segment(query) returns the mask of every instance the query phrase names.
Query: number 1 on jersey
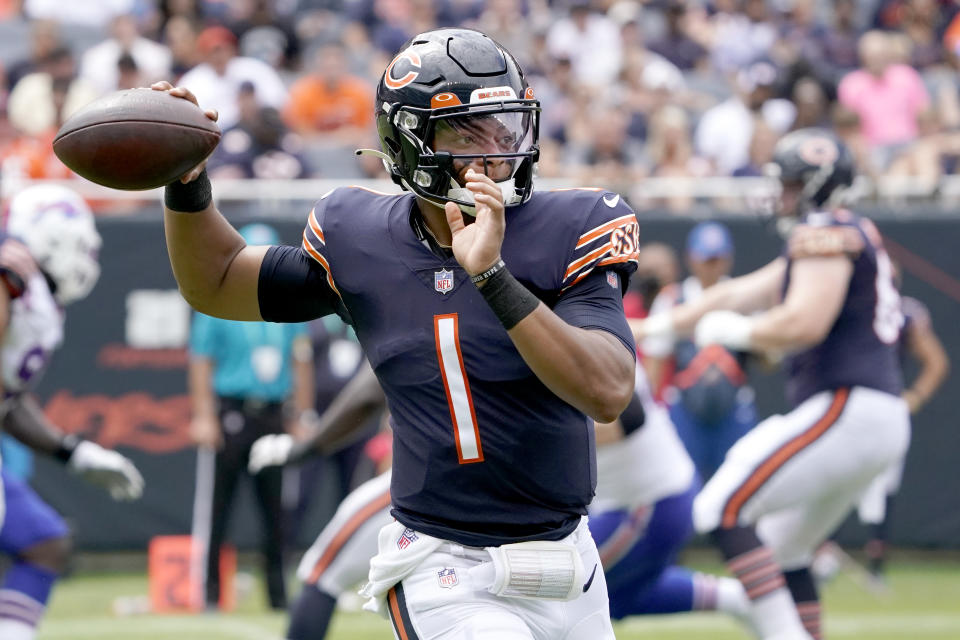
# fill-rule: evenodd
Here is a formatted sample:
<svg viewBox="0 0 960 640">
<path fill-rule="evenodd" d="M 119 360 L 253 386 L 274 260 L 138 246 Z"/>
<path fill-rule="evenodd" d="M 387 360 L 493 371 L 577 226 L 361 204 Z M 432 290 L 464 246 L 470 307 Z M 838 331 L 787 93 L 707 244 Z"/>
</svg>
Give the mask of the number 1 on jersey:
<svg viewBox="0 0 960 640">
<path fill-rule="evenodd" d="M 460 346 L 457 314 L 443 314 L 434 316 L 435 339 L 440 370 L 450 411 L 459 461 L 462 464 L 482 462 L 483 456 L 475 413 Z"/>
</svg>

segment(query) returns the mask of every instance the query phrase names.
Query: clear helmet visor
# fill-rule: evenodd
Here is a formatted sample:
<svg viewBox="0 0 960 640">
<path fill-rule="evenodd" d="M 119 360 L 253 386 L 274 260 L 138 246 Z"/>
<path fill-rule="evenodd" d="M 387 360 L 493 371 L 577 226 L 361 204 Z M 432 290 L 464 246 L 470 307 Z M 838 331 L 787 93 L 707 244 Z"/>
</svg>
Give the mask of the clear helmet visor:
<svg viewBox="0 0 960 640">
<path fill-rule="evenodd" d="M 524 157 L 533 150 L 534 138 L 534 113 L 530 110 L 514 110 L 472 114 L 468 113 L 436 118 L 428 142 L 430 148 L 434 153 L 447 152 L 453 157 L 452 175 L 461 186 L 465 183 L 464 175 L 469 168 L 483 172 L 497 183 L 513 178 Z"/>
</svg>

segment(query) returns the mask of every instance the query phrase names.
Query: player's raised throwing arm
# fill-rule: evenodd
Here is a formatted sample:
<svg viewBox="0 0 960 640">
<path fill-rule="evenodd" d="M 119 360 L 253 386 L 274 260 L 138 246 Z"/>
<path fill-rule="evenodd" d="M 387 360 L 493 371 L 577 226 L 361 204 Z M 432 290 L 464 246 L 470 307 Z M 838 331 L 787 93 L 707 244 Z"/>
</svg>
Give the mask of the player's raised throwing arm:
<svg viewBox="0 0 960 640">
<path fill-rule="evenodd" d="M 165 193 L 164 212 L 165 233 L 171 265 L 182 295 L 195 309 L 212 316 L 240 320 L 260 320 L 257 286 L 260 269 L 267 247 L 249 247 L 238 233 L 214 206 L 209 180 L 205 174 L 205 162 L 184 175 L 179 182 L 168 186 Z M 184 87 L 173 87 L 169 82 L 159 82 L 152 85 L 152 89 L 169 93 L 197 104 L 195 96 Z M 206 110 L 206 116 L 213 120 L 217 119 L 216 111 Z"/>
</svg>

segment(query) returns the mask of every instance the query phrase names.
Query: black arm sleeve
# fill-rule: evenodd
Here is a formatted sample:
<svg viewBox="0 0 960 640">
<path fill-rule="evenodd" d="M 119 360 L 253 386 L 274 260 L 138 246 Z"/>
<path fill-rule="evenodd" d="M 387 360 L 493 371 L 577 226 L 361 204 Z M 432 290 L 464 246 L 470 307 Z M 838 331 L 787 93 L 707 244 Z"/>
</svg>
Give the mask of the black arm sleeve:
<svg viewBox="0 0 960 640">
<path fill-rule="evenodd" d="M 260 270 L 258 284 L 258 300 L 260 312 L 264 320 L 275 322 L 301 322 L 336 313 L 349 322 L 346 311 L 339 297 L 328 285 L 324 269 L 300 248 L 289 246 L 273 246 L 267 251 Z"/>
<path fill-rule="evenodd" d="M 634 392 L 628 405 L 621 414 L 620 419 L 623 431 L 625 436 L 630 434 L 639 429 L 645 424 L 645 410 L 638 394 Z"/>
</svg>

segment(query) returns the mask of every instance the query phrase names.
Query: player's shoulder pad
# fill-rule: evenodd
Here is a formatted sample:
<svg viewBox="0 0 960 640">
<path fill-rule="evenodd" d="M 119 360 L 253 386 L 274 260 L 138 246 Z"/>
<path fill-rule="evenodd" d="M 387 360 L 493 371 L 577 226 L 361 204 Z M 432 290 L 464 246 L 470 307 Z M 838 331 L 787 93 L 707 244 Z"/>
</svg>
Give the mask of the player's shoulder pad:
<svg viewBox="0 0 960 640">
<path fill-rule="evenodd" d="M 362 225 L 365 215 L 379 215 L 380 209 L 391 206 L 395 199 L 402 195 L 381 192 L 357 186 L 336 187 L 323 195 L 314 204 L 308 214 L 303 236 L 302 248 L 314 259 L 323 264 L 321 257 L 325 255 L 329 231 L 347 225 Z"/>
<path fill-rule="evenodd" d="M 597 268 L 612 267 L 631 273 L 636 269 L 639 245 L 639 225 L 634 211 L 619 194 L 601 189 L 572 189 L 547 192 L 558 200 L 556 209 L 576 216 L 575 233 L 568 251 L 568 257 L 562 281 L 562 288 L 567 288 L 577 283 Z"/>
<path fill-rule="evenodd" d="M 862 219 L 845 210 L 827 212 L 815 212 L 808 215 L 801 224 L 796 225 L 790 234 L 787 244 L 788 255 L 793 259 L 846 256 L 854 258 L 862 252 L 866 245 L 866 230 L 862 228 Z"/>
</svg>

